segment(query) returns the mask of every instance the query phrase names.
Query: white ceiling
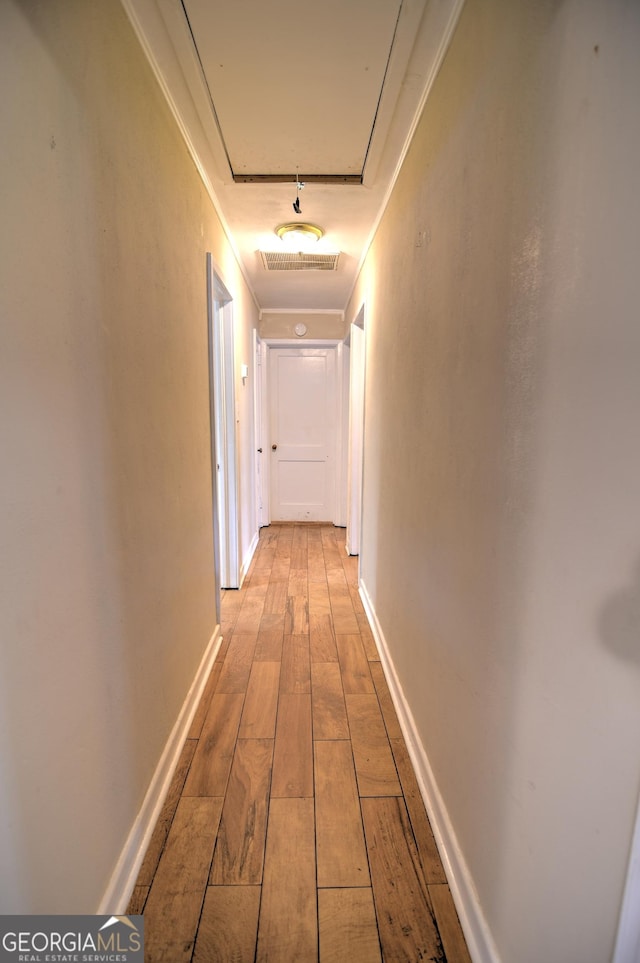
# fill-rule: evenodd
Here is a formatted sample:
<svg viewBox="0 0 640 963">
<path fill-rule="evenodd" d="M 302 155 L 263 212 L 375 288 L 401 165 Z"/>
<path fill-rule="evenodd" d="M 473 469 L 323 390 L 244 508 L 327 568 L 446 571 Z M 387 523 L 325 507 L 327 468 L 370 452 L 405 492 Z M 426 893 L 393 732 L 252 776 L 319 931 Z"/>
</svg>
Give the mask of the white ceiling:
<svg viewBox="0 0 640 963">
<path fill-rule="evenodd" d="M 444 56 L 464 0 L 243 0 L 122 0 L 126 8 L 239 257 L 260 309 L 344 309 L 364 254 L 375 229 L 435 75 Z M 283 249 L 274 228 L 287 221 L 311 221 L 326 231 L 313 253 L 341 251 L 337 271 L 266 271 L 258 251 Z M 295 214 L 292 204 L 298 195 L 302 214 Z M 306 185 L 298 192 L 298 178 Z"/>
</svg>

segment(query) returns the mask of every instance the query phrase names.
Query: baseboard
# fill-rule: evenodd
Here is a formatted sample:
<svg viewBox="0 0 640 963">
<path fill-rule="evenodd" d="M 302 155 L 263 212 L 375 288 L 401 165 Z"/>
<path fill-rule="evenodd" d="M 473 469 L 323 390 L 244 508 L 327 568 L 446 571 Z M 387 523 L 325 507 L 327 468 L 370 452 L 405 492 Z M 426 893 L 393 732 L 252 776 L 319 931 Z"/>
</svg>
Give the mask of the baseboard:
<svg viewBox="0 0 640 963">
<path fill-rule="evenodd" d="M 210 640 L 172 731 L 166 743 L 143 802 L 119 858 L 114 871 L 96 912 L 100 915 L 121 915 L 125 913 L 143 859 L 152 834 L 163 805 L 189 729 L 222 640 L 219 625 Z"/>
<path fill-rule="evenodd" d="M 255 534 L 247 552 L 242 562 L 239 581 L 239 588 L 241 588 L 250 566 L 259 543 L 259 529 Z"/>
<path fill-rule="evenodd" d="M 458 842 L 444 802 L 394 666 L 387 643 L 365 584 L 361 579 L 359 592 L 379 651 L 383 668 L 429 818 L 473 963 L 500 963 L 500 958 L 487 923 L 482 911 L 472 878 Z"/>
</svg>

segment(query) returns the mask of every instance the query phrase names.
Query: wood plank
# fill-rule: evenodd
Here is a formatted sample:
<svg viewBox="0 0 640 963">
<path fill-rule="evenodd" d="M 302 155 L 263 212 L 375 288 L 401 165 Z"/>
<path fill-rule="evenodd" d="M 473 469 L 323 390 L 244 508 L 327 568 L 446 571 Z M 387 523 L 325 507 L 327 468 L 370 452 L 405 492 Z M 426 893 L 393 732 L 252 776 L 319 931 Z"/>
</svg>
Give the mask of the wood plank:
<svg viewBox="0 0 640 963">
<path fill-rule="evenodd" d="M 345 573 L 341 565 L 327 571 L 327 580 L 330 591 L 334 589 L 348 591 L 349 587 Z"/>
<path fill-rule="evenodd" d="M 270 574 L 275 556 L 276 550 L 277 539 L 272 538 L 267 533 L 265 537 L 260 537 L 245 581 L 251 581 L 256 573 L 265 573 Z"/>
<path fill-rule="evenodd" d="M 234 629 L 234 633 L 248 633 L 257 632 L 262 614 L 264 609 L 267 588 L 264 594 L 256 594 L 250 595 L 251 589 L 247 590 L 239 613 L 237 617 Z"/>
<path fill-rule="evenodd" d="M 273 750 L 273 740 L 265 739 L 238 740 L 225 798 L 210 876 L 210 883 L 219 885 L 260 884 L 262 880 L 269 791 Z"/>
<path fill-rule="evenodd" d="M 311 689 L 309 635 L 285 635 L 283 644 L 282 657 L 282 668 L 280 680 L 280 691 L 286 693 L 310 693 Z"/>
<path fill-rule="evenodd" d="M 190 726 L 188 737 L 190 739 L 199 739 L 205 719 L 222 670 L 222 661 L 215 661 L 206 683 L 204 690 Z"/>
<path fill-rule="evenodd" d="M 312 702 L 313 736 L 315 740 L 332 739 L 349 739 L 350 735 L 339 664 L 332 662 L 326 663 L 312 663 L 311 667 L 312 689 Z"/>
<path fill-rule="evenodd" d="M 221 615 L 223 620 L 234 622 L 241 608 L 243 601 L 243 596 L 239 590 L 227 590 L 222 593 L 221 602 Z"/>
<path fill-rule="evenodd" d="M 376 695 L 345 695 L 360 796 L 382 796 L 401 795 L 401 789 L 378 701 Z"/>
<path fill-rule="evenodd" d="M 380 657 L 364 606 L 357 586 L 349 585 L 349 592 L 351 596 L 351 601 L 360 629 L 360 633 L 365 651 L 370 662 L 380 662 Z"/>
<path fill-rule="evenodd" d="M 419 855 L 415 838 L 406 805 L 406 801 L 402 800 L 402 805 L 398 807 L 399 818 L 402 825 L 402 829 L 410 856 L 413 863 L 415 872 L 427 903 L 432 910 L 428 886 L 426 882 L 421 859 Z"/>
<path fill-rule="evenodd" d="M 288 593 L 288 568 L 287 570 L 287 578 L 279 580 L 274 580 L 272 575 L 266 592 L 263 610 L 263 617 L 267 615 L 280 615 L 284 616 L 286 609 Z"/>
<path fill-rule="evenodd" d="M 271 576 L 271 583 L 281 582 L 282 581 L 287 582 L 290 568 L 290 556 L 282 551 L 278 550 L 272 567 Z"/>
<path fill-rule="evenodd" d="M 311 963 L 318 960 L 318 952 L 313 799 L 271 799 L 261 906 L 259 921 L 256 963 Z"/>
<path fill-rule="evenodd" d="M 357 589 L 359 578 L 359 560 L 358 556 L 351 556 L 346 554 L 346 548 L 345 553 L 342 557 L 342 563 L 348 585 L 353 588 Z"/>
<path fill-rule="evenodd" d="M 270 580 L 260 577 L 259 579 L 249 580 L 243 588 L 243 603 L 238 617 L 242 617 L 243 612 L 248 612 L 249 608 L 257 607 L 260 603 L 264 604 L 267 587 Z"/>
<path fill-rule="evenodd" d="M 164 802 L 136 880 L 138 886 L 150 886 L 152 882 L 173 821 L 186 779 L 197 745 L 196 740 L 186 740 L 182 750 Z"/>
<path fill-rule="evenodd" d="M 401 798 L 367 798 L 362 800 L 362 809 L 375 905 L 385 963 L 404 963 L 408 960 L 429 960 L 435 963 L 445 963 L 445 957 L 435 920 L 415 871 L 404 828 L 408 820 L 402 821 L 400 810 L 405 805 Z"/>
<path fill-rule="evenodd" d="M 308 553 L 308 531 L 305 526 L 299 525 L 294 528 L 291 550 L 291 558 L 290 562 L 292 570 L 304 570 L 306 580 L 307 559 Z"/>
<path fill-rule="evenodd" d="M 326 572 L 323 560 L 322 555 L 316 558 L 312 558 L 310 554 L 309 560 L 308 575 L 308 581 L 310 588 L 314 583 L 326 586 L 327 585 Z"/>
<path fill-rule="evenodd" d="M 325 614 L 310 613 L 309 621 L 310 654 L 313 662 L 338 662 L 338 656 L 330 611 Z"/>
<path fill-rule="evenodd" d="M 254 662 L 252 667 L 240 723 L 238 738 L 274 739 L 275 734 L 280 672 L 280 662 Z"/>
<path fill-rule="evenodd" d="M 275 541 L 272 545 L 260 540 L 245 579 L 245 584 L 252 584 L 254 579 L 258 577 L 262 578 L 265 574 L 270 575 L 275 555 Z"/>
<path fill-rule="evenodd" d="M 311 715 L 311 696 L 304 694 L 287 694 L 281 693 L 279 699 L 273 766 L 271 797 L 313 797 L 313 761 Z"/>
<path fill-rule="evenodd" d="M 265 632 L 278 632 L 282 635 L 284 632 L 284 626 L 286 603 L 286 595 L 281 612 L 263 612 L 258 631 L 259 636 Z"/>
<path fill-rule="evenodd" d="M 348 589 L 332 589 L 330 586 L 330 596 L 331 610 L 335 634 L 359 634 L 359 625 L 355 613 Z"/>
<path fill-rule="evenodd" d="M 259 544 L 260 550 L 267 548 L 274 554 L 276 549 L 279 532 L 278 524 L 272 524 L 274 525 L 265 526 L 260 529 L 259 536 Z"/>
<path fill-rule="evenodd" d="M 320 531 L 315 527 L 309 529 L 308 537 L 307 570 L 309 583 L 318 582 L 326 584 L 326 572 Z"/>
<path fill-rule="evenodd" d="M 352 582 L 347 577 L 350 595 L 356 615 L 364 615 L 365 611 L 359 590 L 359 585 L 358 581 Z"/>
<path fill-rule="evenodd" d="M 254 657 L 254 661 L 280 662 L 282 658 L 282 653 L 284 633 L 284 616 L 276 616 L 279 622 L 278 626 L 274 623 L 274 628 L 261 628 L 258 635 Z"/>
<path fill-rule="evenodd" d="M 188 963 L 191 959 L 222 806 L 222 798 L 181 798 L 145 907 L 145 963 Z"/>
<path fill-rule="evenodd" d="M 349 694 L 368 693 L 374 693 L 375 689 L 369 668 L 369 664 L 363 649 L 362 642 L 359 634 L 347 635 L 336 634 L 336 644 L 341 671 L 344 691 Z"/>
<path fill-rule="evenodd" d="M 370 885 L 367 859 L 351 745 L 350 741 L 323 741 L 314 743 L 314 760 L 316 817 L 317 887 L 361 887 Z"/>
<path fill-rule="evenodd" d="M 208 886 L 206 894 L 196 941 L 193 963 L 253 963 L 255 956 L 261 890 L 259 886 Z"/>
<path fill-rule="evenodd" d="M 280 528 L 276 550 L 276 556 L 274 560 L 274 567 L 279 560 L 286 559 L 287 565 L 289 565 L 291 555 L 293 539 L 293 526 L 280 524 Z"/>
<path fill-rule="evenodd" d="M 262 570 L 255 568 L 252 573 L 247 575 L 245 579 L 245 584 L 248 589 L 256 590 L 256 597 L 259 593 L 263 598 L 266 593 L 267 588 L 270 582 L 270 567 Z"/>
<path fill-rule="evenodd" d="M 257 629 L 252 633 L 235 631 L 231 640 L 229 647 L 216 688 L 216 693 L 244 693 L 247 687 L 258 634 Z"/>
<path fill-rule="evenodd" d="M 287 595 L 290 596 L 308 598 L 308 580 L 306 568 L 301 570 L 299 569 L 294 569 L 292 564 L 287 585 Z"/>
<path fill-rule="evenodd" d="M 414 771 L 403 739 L 392 739 L 391 745 L 413 832 L 415 838 L 425 880 L 427 884 L 440 884 L 446 882 L 446 877 Z"/>
<path fill-rule="evenodd" d="M 225 631 L 223 622 L 223 634 L 221 642 L 216 658 L 216 663 L 223 663 L 227 653 L 232 635 L 232 631 Z"/>
<path fill-rule="evenodd" d="M 350 889 L 321 889 L 318 893 L 319 935 L 320 963 L 381 963 L 380 945 L 372 892 L 370 888 Z"/>
<path fill-rule="evenodd" d="M 315 612 L 323 614 L 331 614 L 330 597 L 326 578 L 321 581 L 309 581 L 308 586 L 308 590 L 309 606 L 310 612 Z"/>
<path fill-rule="evenodd" d="M 288 596 L 284 624 L 284 635 L 308 635 L 309 631 L 309 624 L 308 605 L 307 598 L 303 596 Z"/>
<path fill-rule="evenodd" d="M 328 590 L 325 584 L 309 582 L 309 622 L 310 648 L 312 661 L 324 662 L 337 661 L 337 651 L 335 641 L 335 635 L 332 621 L 330 600 Z"/>
<path fill-rule="evenodd" d="M 376 645 L 375 640 L 368 621 L 366 614 L 362 614 L 356 611 L 356 618 L 358 622 L 360 633 L 368 660 L 371 662 L 380 662 L 380 655 Z"/>
<path fill-rule="evenodd" d="M 134 887 L 130 897 L 126 912 L 127 915 L 142 915 L 144 910 L 150 887 L 136 884 Z"/>
<path fill-rule="evenodd" d="M 213 697 L 183 790 L 183 796 L 224 796 L 234 751 L 244 698 L 243 694 L 232 694 L 216 693 Z"/>
<path fill-rule="evenodd" d="M 275 553 L 275 547 L 270 553 L 268 550 L 255 556 L 250 569 L 245 578 L 243 587 L 248 588 L 261 587 L 264 595 L 271 578 L 271 574 Z"/>
<path fill-rule="evenodd" d="M 381 663 L 377 662 L 370 664 L 370 671 L 378 698 L 388 735 L 390 739 L 402 739 L 403 735 L 391 696 Z"/>
<path fill-rule="evenodd" d="M 429 892 L 439 932 L 446 956 L 447 963 L 471 963 L 471 959 L 450 890 L 448 885 L 440 885 L 429 886 Z"/>
<path fill-rule="evenodd" d="M 342 563 L 341 556 L 334 538 L 335 533 L 327 528 L 321 529 L 321 537 L 327 577 L 334 571 L 342 571 Z"/>
</svg>

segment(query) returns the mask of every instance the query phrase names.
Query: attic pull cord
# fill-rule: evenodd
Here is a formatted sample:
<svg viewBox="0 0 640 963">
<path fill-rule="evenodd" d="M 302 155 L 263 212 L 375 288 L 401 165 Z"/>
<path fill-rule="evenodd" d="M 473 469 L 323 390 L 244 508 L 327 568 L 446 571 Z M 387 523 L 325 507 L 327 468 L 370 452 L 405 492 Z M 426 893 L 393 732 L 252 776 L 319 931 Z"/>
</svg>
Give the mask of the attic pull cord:
<svg viewBox="0 0 640 963">
<path fill-rule="evenodd" d="M 295 201 L 293 203 L 293 209 L 296 214 L 300 214 L 302 213 L 300 205 L 299 193 L 305 186 L 305 184 L 299 181 L 299 175 L 298 168 L 296 168 L 296 183 L 297 193 Z"/>
</svg>

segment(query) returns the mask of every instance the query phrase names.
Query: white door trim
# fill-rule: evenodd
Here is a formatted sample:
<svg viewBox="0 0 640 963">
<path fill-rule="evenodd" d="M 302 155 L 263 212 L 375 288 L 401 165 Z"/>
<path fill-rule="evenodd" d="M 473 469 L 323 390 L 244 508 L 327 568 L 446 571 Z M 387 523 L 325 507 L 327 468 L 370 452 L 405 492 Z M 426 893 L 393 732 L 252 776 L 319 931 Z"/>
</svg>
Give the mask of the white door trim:
<svg viewBox="0 0 640 963">
<path fill-rule="evenodd" d="M 351 327 L 350 333 L 349 412 L 348 450 L 346 544 L 346 550 L 349 555 L 360 555 L 363 480 L 365 389 L 366 357 L 366 344 L 364 326 L 365 307 L 363 303 Z"/>
<path fill-rule="evenodd" d="M 338 527 L 346 528 L 347 514 L 347 471 L 348 437 L 349 393 L 349 349 L 342 340 L 336 347 L 336 367 L 337 419 L 336 442 L 336 479 L 334 524 Z"/>
<path fill-rule="evenodd" d="M 254 438 L 256 473 L 256 532 L 259 528 L 270 524 L 269 485 L 269 475 L 270 459 L 266 457 L 268 436 L 265 419 L 265 406 L 264 401 L 267 389 L 267 381 L 266 366 L 268 358 L 266 346 L 254 327 L 253 334 L 254 360 L 255 369 L 254 386 L 254 421 L 255 429 Z"/>
<path fill-rule="evenodd" d="M 214 494 L 214 534 L 217 552 L 216 566 L 220 588 L 238 588 L 240 583 L 238 536 L 238 474 L 235 405 L 235 358 L 233 334 L 233 312 L 232 299 L 211 254 L 207 252 L 207 295 L 209 343 L 210 397 L 212 420 L 212 467 Z"/>
<path fill-rule="evenodd" d="M 613 963 L 640 963 L 640 800 L 639 800 L 634 833 L 630 854 L 627 876 L 613 959 Z"/>
</svg>

